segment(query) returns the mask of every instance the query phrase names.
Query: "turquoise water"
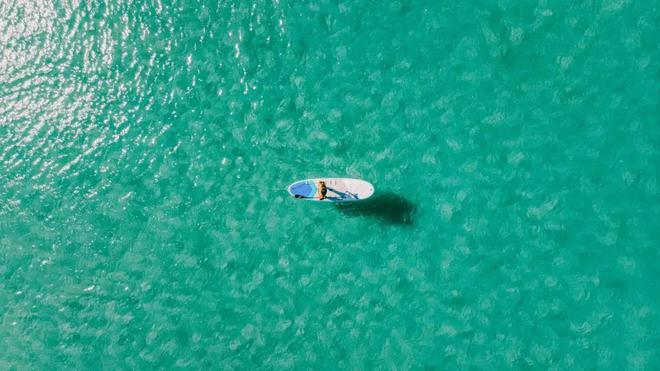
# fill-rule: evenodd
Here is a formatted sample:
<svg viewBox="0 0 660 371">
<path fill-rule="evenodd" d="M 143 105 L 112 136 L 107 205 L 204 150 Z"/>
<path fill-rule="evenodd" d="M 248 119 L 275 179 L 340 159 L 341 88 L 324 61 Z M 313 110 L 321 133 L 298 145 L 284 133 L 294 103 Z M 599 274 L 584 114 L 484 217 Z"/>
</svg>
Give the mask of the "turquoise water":
<svg viewBox="0 0 660 371">
<path fill-rule="evenodd" d="M 0 369 L 601 369 L 660 369 L 660 138 L 658 5 L 652 1 L 548 1 L 530 2 L 350 1 L 88 1 L 0 0 Z M 371 201 L 347 209 L 290 199 L 284 189 L 294 180 L 322 176 L 353 177 L 372 181 L 378 192 Z"/>
</svg>

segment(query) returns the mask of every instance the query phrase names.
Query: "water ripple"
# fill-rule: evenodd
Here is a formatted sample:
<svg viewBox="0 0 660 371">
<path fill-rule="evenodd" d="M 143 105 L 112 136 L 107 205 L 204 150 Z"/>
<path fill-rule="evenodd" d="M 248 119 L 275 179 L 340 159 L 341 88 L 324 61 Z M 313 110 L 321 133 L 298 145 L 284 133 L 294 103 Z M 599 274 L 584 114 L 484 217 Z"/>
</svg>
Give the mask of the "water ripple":
<svg viewBox="0 0 660 371">
<path fill-rule="evenodd" d="M 658 275 L 658 163 L 656 9 L 651 1 L 607 1 L 594 12 L 593 3 L 465 2 L 409 1 L 299 2 L 284 0 L 222 1 L 86 1 L 0 0 L 0 297 L 4 316 L 0 328 L 0 368 L 177 368 L 247 368 L 339 368 L 343 369 L 396 368 L 655 368 L 659 303 L 653 281 Z M 293 180 L 323 174 L 364 178 L 376 183 L 377 194 L 367 203 L 337 208 L 289 199 L 283 189 Z"/>
</svg>

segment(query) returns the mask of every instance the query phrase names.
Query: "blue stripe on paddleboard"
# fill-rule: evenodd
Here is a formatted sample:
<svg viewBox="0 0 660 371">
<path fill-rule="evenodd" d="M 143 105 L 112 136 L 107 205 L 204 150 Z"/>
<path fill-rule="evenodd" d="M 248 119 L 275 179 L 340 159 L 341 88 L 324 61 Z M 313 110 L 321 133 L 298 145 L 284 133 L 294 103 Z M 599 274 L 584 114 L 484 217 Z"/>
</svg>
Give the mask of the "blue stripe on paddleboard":
<svg viewBox="0 0 660 371">
<path fill-rule="evenodd" d="M 305 182 L 300 182 L 302 183 L 297 183 L 292 185 L 291 188 L 291 192 L 295 195 L 299 195 L 305 197 L 312 197 L 316 195 L 317 189 L 315 185 Z"/>
</svg>

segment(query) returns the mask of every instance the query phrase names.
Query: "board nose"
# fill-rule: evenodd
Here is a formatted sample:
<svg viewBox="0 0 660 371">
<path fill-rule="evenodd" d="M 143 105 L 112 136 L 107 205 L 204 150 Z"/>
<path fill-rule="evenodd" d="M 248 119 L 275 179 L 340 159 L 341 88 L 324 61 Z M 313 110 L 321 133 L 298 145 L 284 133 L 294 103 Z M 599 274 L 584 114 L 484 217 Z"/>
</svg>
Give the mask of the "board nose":
<svg viewBox="0 0 660 371">
<path fill-rule="evenodd" d="M 290 186 L 290 193 L 294 195 L 295 196 L 311 197 L 316 192 L 315 187 L 305 182 L 300 182 L 302 183 L 296 183 Z"/>
</svg>

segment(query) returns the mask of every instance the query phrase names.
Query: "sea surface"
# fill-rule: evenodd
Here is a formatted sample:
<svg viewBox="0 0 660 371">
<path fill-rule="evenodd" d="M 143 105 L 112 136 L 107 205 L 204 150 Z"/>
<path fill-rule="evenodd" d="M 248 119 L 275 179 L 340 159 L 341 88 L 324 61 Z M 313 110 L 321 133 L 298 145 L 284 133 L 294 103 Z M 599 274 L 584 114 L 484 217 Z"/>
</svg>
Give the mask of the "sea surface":
<svg viewBox="0 0 660 371">
<path fill-rule="evenodd" d="M 134 0 L 0 0 L 0 370 L 75 369 L 453 370 L 457 369 L 660 370 L 660 10 L 656 0 L 557 1 L 319 0 Z M 284 189 L 295 180 L 323 176 L 362 178 L 376 185 L 377 194 L 365 203 L 344 207 L 291 199 Z"/>
</svg>

